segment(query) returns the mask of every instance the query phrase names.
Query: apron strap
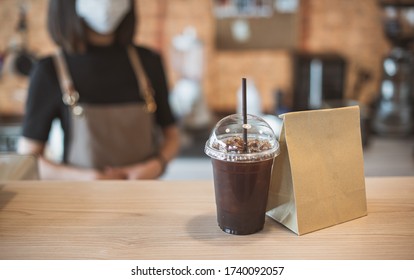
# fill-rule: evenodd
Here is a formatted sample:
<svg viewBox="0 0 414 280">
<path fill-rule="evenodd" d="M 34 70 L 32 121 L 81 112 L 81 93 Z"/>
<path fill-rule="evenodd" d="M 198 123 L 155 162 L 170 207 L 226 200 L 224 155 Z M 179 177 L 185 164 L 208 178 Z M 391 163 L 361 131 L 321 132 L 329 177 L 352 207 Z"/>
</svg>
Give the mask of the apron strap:
<svg viewBox="0 0 414 280">
<path fill-rule="evenodd" d="M 128 55 L 133 69 L 135 73 L 138 83 L 139 88 L 142 93 L 146 103 L 146 107 L 148 112 L 153 113 L 156 111 L 157 107 L 156 103 L 154 99 L 154 91 L 152 86 L 143 68 L 136 49 L 133 45 L 129 45 L 127 48 Z"/>
<path fill-rule="evenodd" d="M 77 104 L 79 99 L 79 94 L 74 87 L 72 79 L 69 73 L 67 65 L 64 56 L 63 51 L 59 48 L 55 55 L 53 57 L 58 79 L 62 94 L 62 99 L 65 104 L 71 107 L 72 111 L 75 115 L 82 115 L 82 108 Z"/>
<path fill-rule="evenodd" d="M 81 115 L 83 111 L 81 107 L 77 104 L 79 99 L 79 94 L 74 87 L 72 79 L 69 73 L 66 61 L 62 50 L 59 48 L 56 54 L 53 56 L 58 79 L 62 94 L 62 99 L 65 104 L 71 107 L 72 111 L 75 115 Z M 153 113 L 156 111 L 157 107 L 154 97 L 154 90 L 143 68 L 136 49 L 132 44 L 127 47 L 127 53 L 137 80 L 138 86 L 146 103 L 146 108 L 149 113 Z"/>
</svg>

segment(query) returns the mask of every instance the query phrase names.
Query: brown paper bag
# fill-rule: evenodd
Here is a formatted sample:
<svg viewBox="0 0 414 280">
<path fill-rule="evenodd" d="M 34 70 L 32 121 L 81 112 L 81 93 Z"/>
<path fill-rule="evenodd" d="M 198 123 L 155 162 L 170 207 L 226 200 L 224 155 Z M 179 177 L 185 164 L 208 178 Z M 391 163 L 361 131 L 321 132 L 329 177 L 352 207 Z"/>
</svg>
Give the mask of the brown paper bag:
<svg viewBox="0 0 414 280">
<path fill-rule="evenodd" d="M 267 215 L 284 225 L 299 235 L 314 231 L 367 215 L 366 199 L 360 126 L 360 115 L 358 105 L 344 108 L 287 113 L 281 116 L 284 121 L 280 137 L 281 153 L 275 160 L 272 176 L 267 209 Z"/>
</svg>

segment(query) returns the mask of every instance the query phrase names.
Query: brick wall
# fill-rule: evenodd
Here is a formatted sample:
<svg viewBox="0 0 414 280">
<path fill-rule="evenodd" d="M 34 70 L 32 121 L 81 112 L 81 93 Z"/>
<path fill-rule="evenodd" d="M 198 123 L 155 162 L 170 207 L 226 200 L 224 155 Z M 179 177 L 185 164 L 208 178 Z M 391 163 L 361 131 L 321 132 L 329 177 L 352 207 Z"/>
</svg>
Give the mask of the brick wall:
<svg viewBox="0 0 414 280">
<path fill-rule="evenodd" d="M 214 47 L 214 19 L 212 13 L 211 0 L 137 0 L 137 10 L 139 14 L 139 25 L 136 41 L 140 43 L 157 49 L 163 53 L 171 87 L 177 79 L 170 62 L 172 37 L 183 31 L 186 26 L 194 26 L 205 47 L 206 61 L 203 90 L 210 108 L 216 111 L 234 111 L 236 104 L 236 92 L 240 85 L 242 76 L 253 78 L 263 100 L 263 109 L 269 111 L 274 106 L 273 91 L 279 88 L 290 94 L 292 85 L 292 68 L 289 50 L 241 51 L 217 51 Z M 363 68 L 371 72 L 373 78 L 358 98 L 364 102 L 368 102 L 376 95 L 381 72 L 381 58 L 390 49 L 383 36 L 380 20 L 380 11 L 376 0 L 302 0 L 300 12 L 300 50 L 315 52 L 336 52 L 347 58 L 349 62 L 347 81 L 347 96 L 353 96 L 352 89 L 356 79 L 357 70 Z M 29 0 L 29 44 L 31 49 L 39 55 L 44 55 L 53 51 L 54 47 L 45 29 L 47 0 Z M 15 28 L 17 17 L 16 0 L 0 0 L 0 52 L 6 48 Z"/>
</svg>

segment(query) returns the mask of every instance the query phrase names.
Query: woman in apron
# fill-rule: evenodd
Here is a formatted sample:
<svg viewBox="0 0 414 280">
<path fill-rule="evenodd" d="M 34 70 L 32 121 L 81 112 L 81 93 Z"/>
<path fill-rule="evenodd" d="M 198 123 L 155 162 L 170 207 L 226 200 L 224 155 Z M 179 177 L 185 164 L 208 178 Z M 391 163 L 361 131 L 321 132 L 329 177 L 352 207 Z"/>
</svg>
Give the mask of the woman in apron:
<svg viewBox="0 0 414 280">
<path fill-rule="evenodd" d="M 132 45 L 136 25 L 133 0 L 100 0 L 51 0 L 49 5 L 48 26 L 52 38 L 60 48 L 56 54 L 40 60 L 32 72 L 23 127 L 23 135 L 18 148 L 20 154 L 38 154 L 41 177 L 45 179 L 151 179 L 159 177 L 164 171 L 167 164 L 177 153 L 179 146 L 178 130 L 168 102 L 168 92 L 165 74 L 160 55 L 152 50 Z M 62 163 L 55 163 L 43 157 L 52 122 L 56 118 L 60 119 L 64 133 L 64 154 Z"/>
</svg>

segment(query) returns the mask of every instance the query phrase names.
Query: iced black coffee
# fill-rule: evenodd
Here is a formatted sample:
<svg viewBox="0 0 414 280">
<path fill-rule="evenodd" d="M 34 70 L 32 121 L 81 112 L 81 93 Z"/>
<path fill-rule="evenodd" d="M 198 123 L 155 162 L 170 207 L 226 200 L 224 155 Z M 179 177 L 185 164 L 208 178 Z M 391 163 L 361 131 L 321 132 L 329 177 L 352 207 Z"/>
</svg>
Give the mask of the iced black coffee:
<svg viewBox="0 0 414 280">
<path fill-rule="evenodd" d="M 279 151 L 279 144 L 272 129 L 263 119 L 252 115 L 247 115 L 247 123 L 243 124 L 242 115 L 235 114 L 227 117 L 218 122 L 205 146 L 205 151 L 212 159 L 218 223 L 220 228 L 227 233 L 241 235 L 250 234 L 260 231 L 264 226 L 266 206 L 273 162 Z"/>
</svg>

